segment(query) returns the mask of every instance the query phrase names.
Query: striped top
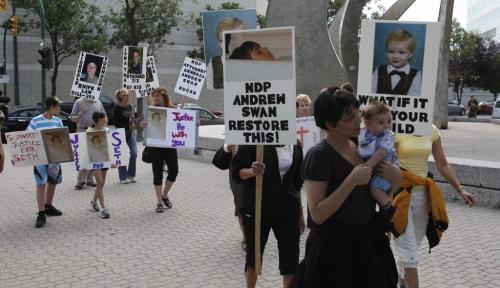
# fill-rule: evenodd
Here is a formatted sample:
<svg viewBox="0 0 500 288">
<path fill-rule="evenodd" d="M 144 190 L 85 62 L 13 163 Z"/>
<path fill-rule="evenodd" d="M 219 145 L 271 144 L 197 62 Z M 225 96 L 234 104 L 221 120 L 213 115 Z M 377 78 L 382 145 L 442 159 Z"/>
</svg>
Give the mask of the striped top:
<svg viewBox="0 0 500 288">
<path fill-rule="evenodd" d="M 55 128 L 64 127 L 62 121 L 59 117 L 55 116 L 52 117 L 52 119 L 48 119 L 43 116 L 43 114 L 42 114 L 32 118 L 26 130 L 41 130 L 51 128 Z"/>
</svg>

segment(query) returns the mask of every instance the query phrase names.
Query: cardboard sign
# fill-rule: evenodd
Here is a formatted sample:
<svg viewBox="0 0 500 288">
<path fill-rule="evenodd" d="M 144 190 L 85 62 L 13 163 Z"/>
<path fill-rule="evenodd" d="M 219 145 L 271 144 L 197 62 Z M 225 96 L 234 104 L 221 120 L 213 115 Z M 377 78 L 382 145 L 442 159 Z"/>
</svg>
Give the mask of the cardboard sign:
<svg viewBox="0 0 500 288">
<path fill-rule="evenodd" d="M 296 118 L 296 132 L 298 140 L 301 142 L 303 150 L 303 155 L 305 156 L 308 150 L 312 147 L 317 144 L 321 141 L 321 129 L 316 126 L 315 120 L 313 116 L 306 117 Z"/>
<path fill-rule="evenodd" d="M 123 57 L 122 68 L 123 74 L 122 83 L 122 87 L 128 90 L 135 90 L 138 96 L 143 95 L 147 92 L 143 91 L 141 95 L 141 90 L 146 89 L 146 81 L 147 59 L 147 47 L 129 46 L 123 46 Z M 156 67 L 154 70 L 156 71 Z"/>
<path fill-rule="evenodd" d="M 113 163 L 117 166 L 123 166 L 127 165 L 129 156 L 128 146 L 126 144 L 125 130 L 121 128 L 115 130 L 77 133 L 70 134 L 72 150 L 74 157 L 74 166 L 77 171 L 93 169 L 109 168 Z"/>
<path fill-rule="evenodd" d="M 207 89 L 222 89 L 224 84 L 223 79 L 223 72 L 222 55 L 225 48 L 230 49 L 230 41 L 227 41 L 228 46 L 223 46 L 223 32 L 226 31 L 238 30 L 255 29 L 257 28 L 257 19 L 256 9 L 235 9 L 233 10 L 223 10 L 202 12 L 202 18 L 204 41 L 204 46 L 205 62 L 207 66 L 207 78 L 206 76 Z"/>
<path fill-rule="evenodd" d="M 236 47 L 230 55 L 224 54 L 224 100 L 225 142 L 229 144 L 244 145 L 261 144 L 265 145 L 288 144 L 295 145 L 297 140 L 295 126 L 296 122 L 295 55 L 295 36 L 293 27 L 252 30 L 223 33 L 229 35 Z"/>
<path fill-rule="evenodd" d="M 145 130 L 145 145 L 152 147 L 183 148 L 191 148 L 193 149 L 197 147 L 198 131 L 197 121 L 198 117 L 197 111 L 184 109 L 178 109 L 148 106 L 146 112 L 147 126 Z"/>
<path fill-rule="evenodd" d="M 69 162 L 73 161 L 73 156 L 70 148 L 69 135 L 67 127 L 62 128 L 53 128 L 42 130 L 26 131 L 22 131 L 6 133 L 6 137 L 8 148 L 11 154 L 11 161 L 14 167 L 21 167 L 54 163 Z"/>
<path fill-rule="evenodd" d="M 101 93 L 103 83 L 108 62 L 108 57 L 82 52 L 81 51 L 70 95 L 74 97 L 84 97 L 93 101 L 98 100 Z"/>
<path fill-rule="evenodd" d="M 174 92 L 188 97 L 193 99 L 198 100 L 200 95 L 205 78 L 206 74 L 206 66 L 203 62 L 192 59 L 188 57 L 185 57 L 184 63 L 183 63 L 179 77 L 176 84 Z"/>
<path fill-rule="evenodd" d="M 391 110 L 393 117 L 393 132 L 400 133 L 422 135 L 431 135 L 436 88 L 439 51 L 442 28 L 442 23 L 363 20 L 361 32 L 360 52 L 358 80 L 358 98 L 362 107 L 369 103 L 370 97 L 385 103 Z"/>
</svg>

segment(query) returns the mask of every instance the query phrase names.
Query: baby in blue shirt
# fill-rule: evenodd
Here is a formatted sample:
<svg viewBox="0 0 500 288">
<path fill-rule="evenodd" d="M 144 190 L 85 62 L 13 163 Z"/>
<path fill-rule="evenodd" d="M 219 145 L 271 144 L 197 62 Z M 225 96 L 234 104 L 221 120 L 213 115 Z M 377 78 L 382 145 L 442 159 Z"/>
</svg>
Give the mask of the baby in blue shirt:
<svg viewBox="0 0 500 288">
<path fill-rule="evenodd" d="M 362 129 L 358 138 L 358 153 L 362 158 L 366 160 L 366 165 L 373 167 L 383 160 L 399 165 L 395 150 L 395 145 L 394 134 L 392 131 L 392 115 L 389 108 L 383 102 L 372 101 L 364 108 L 364 118 L 365 128 Z M 388 191 L 391 187 L 391 183 L 378 175 L 374 175 L 371 180 L 370 185 L 370 191 L 372 196 L 381 208 L 385 209 L 389 208 L 391 204 L 391 200 L 388 195 Z"/>
</svg>

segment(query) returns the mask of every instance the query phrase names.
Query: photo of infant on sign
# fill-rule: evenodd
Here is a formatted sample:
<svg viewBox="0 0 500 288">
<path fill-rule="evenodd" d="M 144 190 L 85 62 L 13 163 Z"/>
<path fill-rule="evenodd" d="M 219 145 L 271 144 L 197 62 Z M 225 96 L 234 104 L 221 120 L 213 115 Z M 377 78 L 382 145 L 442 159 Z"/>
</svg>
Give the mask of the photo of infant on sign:
<svg viewBox="0 0 500 288">
<path fill-rule="evenodd" d="M 109 162 L 108 146 L 107 141 L 107 136 L 105 131 L 98 131 L 94 132 L 86 132 L 87 140 L 88 153 L 89 159 L 89 163 L 98 163 Z"/>
<path fill-rule="evenodd" d="M 378 23 L 375 24 L 375 33 L 372 80 L 371 89 L 371 94 L 390 94 L 414 96 L 421 96 L 423 61 L 425 52 L 426 24 Z"/>
</svg>

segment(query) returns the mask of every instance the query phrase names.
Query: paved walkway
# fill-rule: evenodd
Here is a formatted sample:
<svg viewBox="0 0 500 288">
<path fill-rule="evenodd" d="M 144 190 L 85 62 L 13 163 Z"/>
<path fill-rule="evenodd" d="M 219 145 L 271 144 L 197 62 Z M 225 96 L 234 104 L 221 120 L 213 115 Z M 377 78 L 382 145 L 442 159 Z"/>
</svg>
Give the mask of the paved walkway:
<svg viewBox="0 0 500 288">
<path fill-rule="evenodd" d="M 35 196 L 31 168 L 13 168 L 9 166 L 4 174 L 0 174 L 0 192 L 3 206 L 0 210 L 0 287 L 231 287 L 243 287 L 244 254 L 239 245 L 240 233 L 233 212 L 232 195 L 228 187 L 227 171 L 219 171 L 209 164 L 195 161 L 180 160 L 180 173 L 171 195 L 174 207 L 162 214 L 154 213 L 155 199 L 151 184 L 152 174 L 149 166 L 139 161 L 138 184 L 119 185 L 116 169 L 111 171 L 105 189 L 106 200 L 110 208 L 111 218 L 104 220 L 95 213 L 89 211 L 88 203 L 93 191 L 87 188 L 81 191 L 72 190 L 76 175 L 67 163 L 63 165 L 64 183 L 58 187 L 54 204 L 65 213 L 62 217 L 49 218 L 45 228 L 34 229 L 35 213 Z M 500 287 L 500 211 L 483 208 L 468 209 L 461 204 L 450 203 L 450 231 L 445 234 L 441 245 L 428 254 L 426 244 L 422 249 L 421 287 L 481 287 L 488 288 Z M 281 287 L 281 279 L 279 275 L 276 243 L 271 235 L 264 257 L 263 274 L 259 282 L 259 287 Z M 301 247 L 303 251 L 306 235 L 302 236 Z"/>
</svg>

